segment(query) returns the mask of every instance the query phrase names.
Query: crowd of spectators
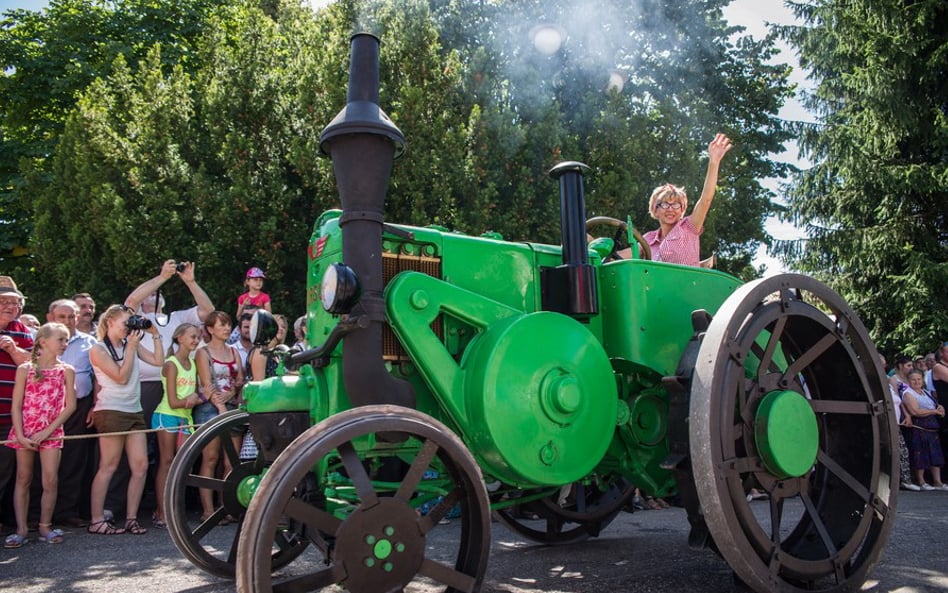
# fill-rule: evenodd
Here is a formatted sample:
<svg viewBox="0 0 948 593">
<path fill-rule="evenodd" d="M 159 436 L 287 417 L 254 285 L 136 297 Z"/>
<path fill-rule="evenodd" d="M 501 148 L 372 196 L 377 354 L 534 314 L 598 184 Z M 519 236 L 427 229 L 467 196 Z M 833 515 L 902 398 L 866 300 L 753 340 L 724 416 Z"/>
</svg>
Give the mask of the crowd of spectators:
<svg viewBox="0 0 948 593">
<path fill-rule="evenodd" d="M 228 314 L 216 309 L 196 279 L 194 263 L 169 260 L 162 264 L 159 274 L 133 289 L 123 303 L 108 306 L 97 320 L 95 298 L 84 292 L 48 304 L 45 324 L 36 315 L 24 313 L 27 299 L 10 276 L 0 276 L 0 440 L 9 444 L 0 446 L 0 531 L 5 547 L 18 547 L 30 541 L 25 531 L 40 530 L 38 541 L 60 543 L 64 532 L 51 526 L 82 528 L 99 535 L 140 534 L 148 530 L 139 523 L 139 508 L 153 510 L 151 527 L 165 527 L 156 482 L 163 482 L 170 459 L 192 427 L 236 406 L 246 377 L 272 373 L 263 356 L 259 362 L 248 335 L 254 308 L 271 309 L 270 297 L 261 291 L 265 273 L 255 266 L 246 272 L 246 292 L 237 297 L 237 328 Z M 53 398 L 51 406 L 69 412 L 61 419 L 46 418 L 47 429 L 36 433 L 30 411 L 35 404 L 33 383 L 59 365 L 69 370 L 71 404 L 67 407 Z M 186 284 L 194 303 L 189 307 L 167 312 L 161 286 L 175 278 Z M 18 459 L 32 461 L 26 488 L 15 488 Z M 305 315 L 293 325 L 297 345 L 305 346 Z M 227 471 L 210 462 L 226 460 L 210 451 L 202 472 Z M 288 322 L 284 315 L 276 315 L 281 331 L 273 346 L 287 336 Z M 30 505 L 27 513 L 14 513 L 14 499 Z M 47 460 L 58 456 L 58 469 L 50 479 Z M 211 511 L 210 492 L 201 492 L 205 515 Z M 111 434 L 94 438 L 67 438 L 94 433 Z M 138 432 L 153 427 L 169 434 L 159 437 L 156 432 Z M 147 320 L 138 330 L 132 315 Z M 235 328 L 233 346 L 225 344 Z M 61 332 L 62 352 L 56 350 Z M 43 310 L 31 302 L 30 311 Z"/>
<path fill-rule="evenodd" d="M 923 356 L 898 355 L 895 359 L 892 368 L 888 370 L 889 384 L 899 425 L 900 481 L 902 489 L 914 491 L 948 491 L 948 485 L 942 481 L 941 470 L 945 463 L 945 452 L 948 448 L 948 422 L 945 417 L 946 404 L 948 404 L 948 342 L 943 342 L 936 351 Z M 883 366 L 887 362 L 882 358 Z"/>
</svg>

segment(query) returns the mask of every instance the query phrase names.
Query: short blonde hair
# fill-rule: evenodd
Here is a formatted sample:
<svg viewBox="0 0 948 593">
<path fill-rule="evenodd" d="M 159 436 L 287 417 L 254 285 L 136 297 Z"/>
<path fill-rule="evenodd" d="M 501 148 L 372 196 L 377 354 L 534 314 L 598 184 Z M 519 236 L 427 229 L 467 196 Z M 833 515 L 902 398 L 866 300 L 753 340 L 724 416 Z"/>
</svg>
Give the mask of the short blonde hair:
<svg viewBox="0 0 948 593">
<path fill-rule="evenodd" d="M 660 201 L 673 202 L 678 202 L 682 204 L 682 208 L 683 214 L 687 209 L 688 202 L 686 193 L 683 188 L 667 183 L 655 188 L 652 193 L 649 202 L 649 214 L 653 219 L 657 219 L 656 211 L 657 205 Z"/>
</svg>

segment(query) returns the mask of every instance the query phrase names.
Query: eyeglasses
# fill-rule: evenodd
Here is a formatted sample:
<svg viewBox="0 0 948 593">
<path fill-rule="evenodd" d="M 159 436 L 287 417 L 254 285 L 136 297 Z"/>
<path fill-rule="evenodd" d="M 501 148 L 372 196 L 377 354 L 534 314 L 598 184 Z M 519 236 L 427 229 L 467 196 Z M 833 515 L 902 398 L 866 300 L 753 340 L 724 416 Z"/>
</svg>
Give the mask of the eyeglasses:
<svg viewBox="0 0 948 593">
<path fill-rule="evenodd" d="M 11 299 L 9 298 L 0 299 L 0 306 L 20 306 L 20 300 L 15 298 Z"/>
<path fill-rule="evenodd" d="M 676 211 L 682 209 L 682 204 L 679 202 L 673 202 L 661 201 L 656 204 L 656 208 L 664 210 L 672 210 Z"/>
</svg>

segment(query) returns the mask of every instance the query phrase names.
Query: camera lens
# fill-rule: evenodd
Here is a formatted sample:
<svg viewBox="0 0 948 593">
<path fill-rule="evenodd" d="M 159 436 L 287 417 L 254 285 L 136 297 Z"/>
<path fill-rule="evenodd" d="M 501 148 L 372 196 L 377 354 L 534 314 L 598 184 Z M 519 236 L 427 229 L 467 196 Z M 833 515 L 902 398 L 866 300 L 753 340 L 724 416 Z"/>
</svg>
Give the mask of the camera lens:
<svg viewBox="0 0 948 593">
<path fill-rule="evenodd" d="M 151 328 L 152 324 L 151 320 L 139 315 L 131 315 L 126 321 L 126 328 L 131 331 L 138 330 L 146 330 Z"/>
<path fill-rule="evenodd" d="M 186 263 L 182 262 L 180 262 L 176 264 L 176 270 L 178 273 L 182 273 L 186 268 Z"/>
</svg>

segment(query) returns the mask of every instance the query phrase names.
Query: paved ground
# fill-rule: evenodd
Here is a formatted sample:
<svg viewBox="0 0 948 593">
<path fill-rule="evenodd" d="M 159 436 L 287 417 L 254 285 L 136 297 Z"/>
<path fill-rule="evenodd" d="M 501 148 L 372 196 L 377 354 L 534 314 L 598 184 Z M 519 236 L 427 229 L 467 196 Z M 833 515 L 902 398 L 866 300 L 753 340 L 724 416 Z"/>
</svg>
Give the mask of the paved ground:
<svg viewBox="0 0 948 593">
<path fill-rule="evenodd" d="M 545 547 L 526 543 L 495 522 L 490 563 L 484 593 L 587 593 L 603 591 L 626 593 L 665 592 L 716 593 L 733 591 L 730 569 L 711 552 L 692 552 L 686 545 L 687 524 L 683 510 L 677 509 L 623 513 L 598 539 L 567 547 Z M 20 593 L 105 592 L 162 593 L 173 591 L 192 593 L 234 592 L 233 583 L 208 576 L 182 558 L 163 531 L 151 530 L 145 536 L 92 536 L 75 529 L 61 546 L 42 545 L 34 541 L 20 550 L 0 550 L 0 590 Z M 948 493 L 906 493 L 901 494 L 894 537 L 864 590 L 873 592 L 914 593 L 948 591 Z M 457 533 L 453 524 L 433 531 L 440 537 L 450 538 Z M 435 547 L 439 542 L 434 538 L 428 542 Z"/>
</svg>

